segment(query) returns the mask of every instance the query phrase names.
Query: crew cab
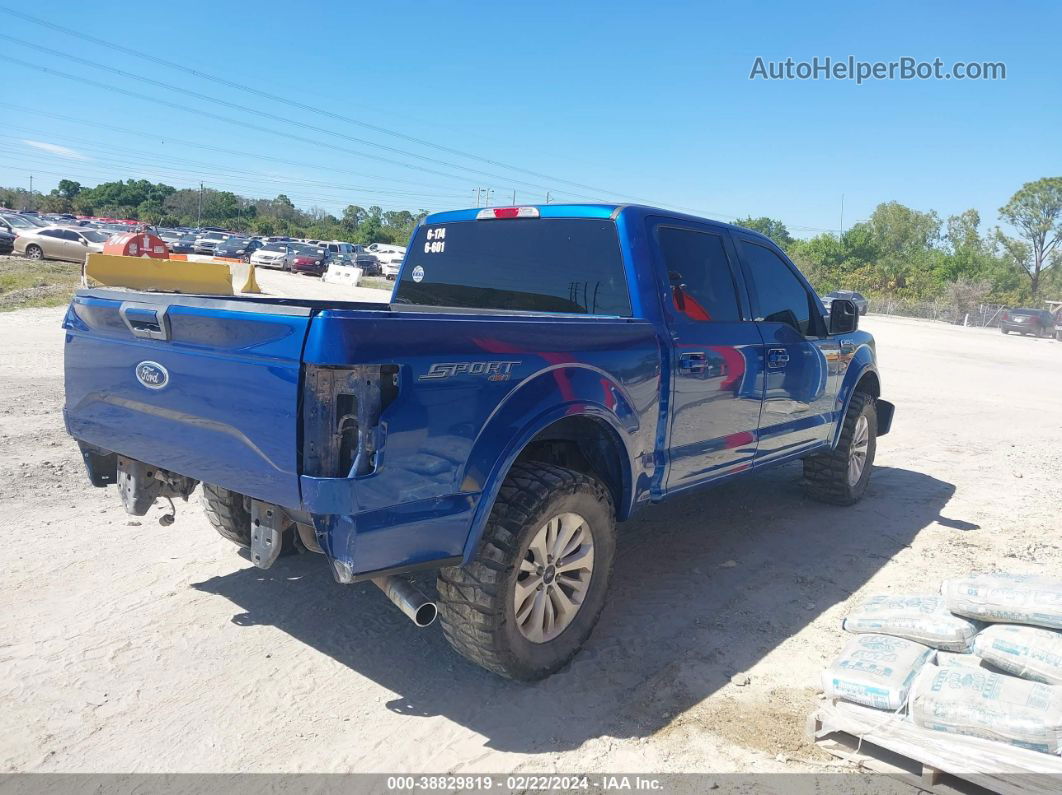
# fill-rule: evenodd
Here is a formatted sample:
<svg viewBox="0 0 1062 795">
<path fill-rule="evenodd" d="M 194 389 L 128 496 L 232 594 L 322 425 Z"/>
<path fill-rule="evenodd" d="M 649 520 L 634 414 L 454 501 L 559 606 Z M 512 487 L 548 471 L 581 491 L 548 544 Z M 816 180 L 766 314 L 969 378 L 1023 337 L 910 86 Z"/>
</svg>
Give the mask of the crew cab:
<svg viewBox="0 0 1062 795">
<path fill-rule="evenodd" d="M 588 637 L 606 600 L 619 522 L 670 496 L 802 459 L 805 488 L 817 499 L 847 505 L 861 499 L 870 478 L 878 438 L 890 429 L 894 407 L 882 398 L 874 344 L 851 301 L 834 299 L 829 315 L 800 271 L 770 239 L 745 229 L 646 206 L 552 205 L 461 210 L 431 214 L 415 229 L 389 304 L 133 292 L 111 288 L 79 290 L 65 316 L 66 427 L 81 449 L 93 485 L 117 485 L 127 511 L 142 516 L 158 498 L 188 498 L 201 483 L 206 514 L 221 535 L 249 549 L 253 564 L 267 568 L 285 551 L 321 553 L 339 584 L 372 579 L 417 624 L 429 624 L 438 610 L 445 635 L 458 652 L 500 675 L 530 681 L 563 668 Z M 438 602 L 428 599 L 404 575 L 437 569 Z"/>
</svg>

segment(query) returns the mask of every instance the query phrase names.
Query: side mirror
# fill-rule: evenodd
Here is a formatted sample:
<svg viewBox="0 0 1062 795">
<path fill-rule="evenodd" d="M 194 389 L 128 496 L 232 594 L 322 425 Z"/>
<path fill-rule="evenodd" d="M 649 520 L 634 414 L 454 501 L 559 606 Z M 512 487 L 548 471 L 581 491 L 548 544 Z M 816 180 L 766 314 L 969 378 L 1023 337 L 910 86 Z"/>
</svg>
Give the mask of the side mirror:
<svg viewBox="0 0 1062 795">
<path fill-rule="evenodd" d="M 854 301 L 846 299 L 835 299 L 831 301 L 829 319 L 829 333 L 833 335 L 850 333 L 857 330 L 859 317 L 858 309 Z"/>
</svg>

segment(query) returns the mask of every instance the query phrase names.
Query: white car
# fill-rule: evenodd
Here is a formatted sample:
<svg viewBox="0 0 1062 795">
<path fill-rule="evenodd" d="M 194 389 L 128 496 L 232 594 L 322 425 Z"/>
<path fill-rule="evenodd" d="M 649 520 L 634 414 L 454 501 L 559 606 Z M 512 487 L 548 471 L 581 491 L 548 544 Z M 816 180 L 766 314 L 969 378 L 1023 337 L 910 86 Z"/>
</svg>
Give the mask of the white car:
<svg viewBox="0 0 1062 795">
<path fill-rule="evenodd" d="M 260 248 L 252 254 L 250 261 L 253 265 L 270 268 L 276 268 L 290 271 L 297 252 L 295 244 L 285 243 L 271 243 Z"/>
<path fill-rule="evenodd" d="M 390 280 L 397 279 L 406 251 L 405 247 L 375 243 L 368 246 L 367 250 L 377 257 L 383 276 Z"/>
</svg>

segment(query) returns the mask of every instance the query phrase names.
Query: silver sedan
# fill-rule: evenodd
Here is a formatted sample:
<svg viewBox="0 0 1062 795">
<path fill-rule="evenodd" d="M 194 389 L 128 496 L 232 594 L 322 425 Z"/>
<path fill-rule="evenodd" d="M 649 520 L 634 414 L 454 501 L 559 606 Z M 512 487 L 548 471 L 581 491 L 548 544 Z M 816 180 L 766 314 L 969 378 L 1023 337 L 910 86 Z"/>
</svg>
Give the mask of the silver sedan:
<svg viewBox="0 0 1062 795">
<path fill-rule="evenodd" d="M 103 249 L 103 244 L 110 236 L 97 230 L 68 228 L 53 226 L 24 233 L 20 231 L 14 243 L 14 253 L 32 259 L 53 259 L 77 262 L 84 262 L 89 253 L 100 253 Z"/>
</svg>

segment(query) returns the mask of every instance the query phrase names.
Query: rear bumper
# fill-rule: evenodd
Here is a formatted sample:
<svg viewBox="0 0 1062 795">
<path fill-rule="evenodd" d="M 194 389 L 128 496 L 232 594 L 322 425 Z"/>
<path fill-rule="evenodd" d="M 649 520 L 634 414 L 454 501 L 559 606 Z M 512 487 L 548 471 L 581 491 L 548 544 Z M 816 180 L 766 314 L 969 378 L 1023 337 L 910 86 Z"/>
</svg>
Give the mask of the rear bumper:
<svg viewBox="0 0 1062 795">
<path fill-rule="evenodd" d="M 1012 332 L 1027 333 L 1042 333 L 1041 326 L 1035 324 L 1013 323 L 1005 322 L 1000 324 L 1001 329 Z"/>
</svg>

